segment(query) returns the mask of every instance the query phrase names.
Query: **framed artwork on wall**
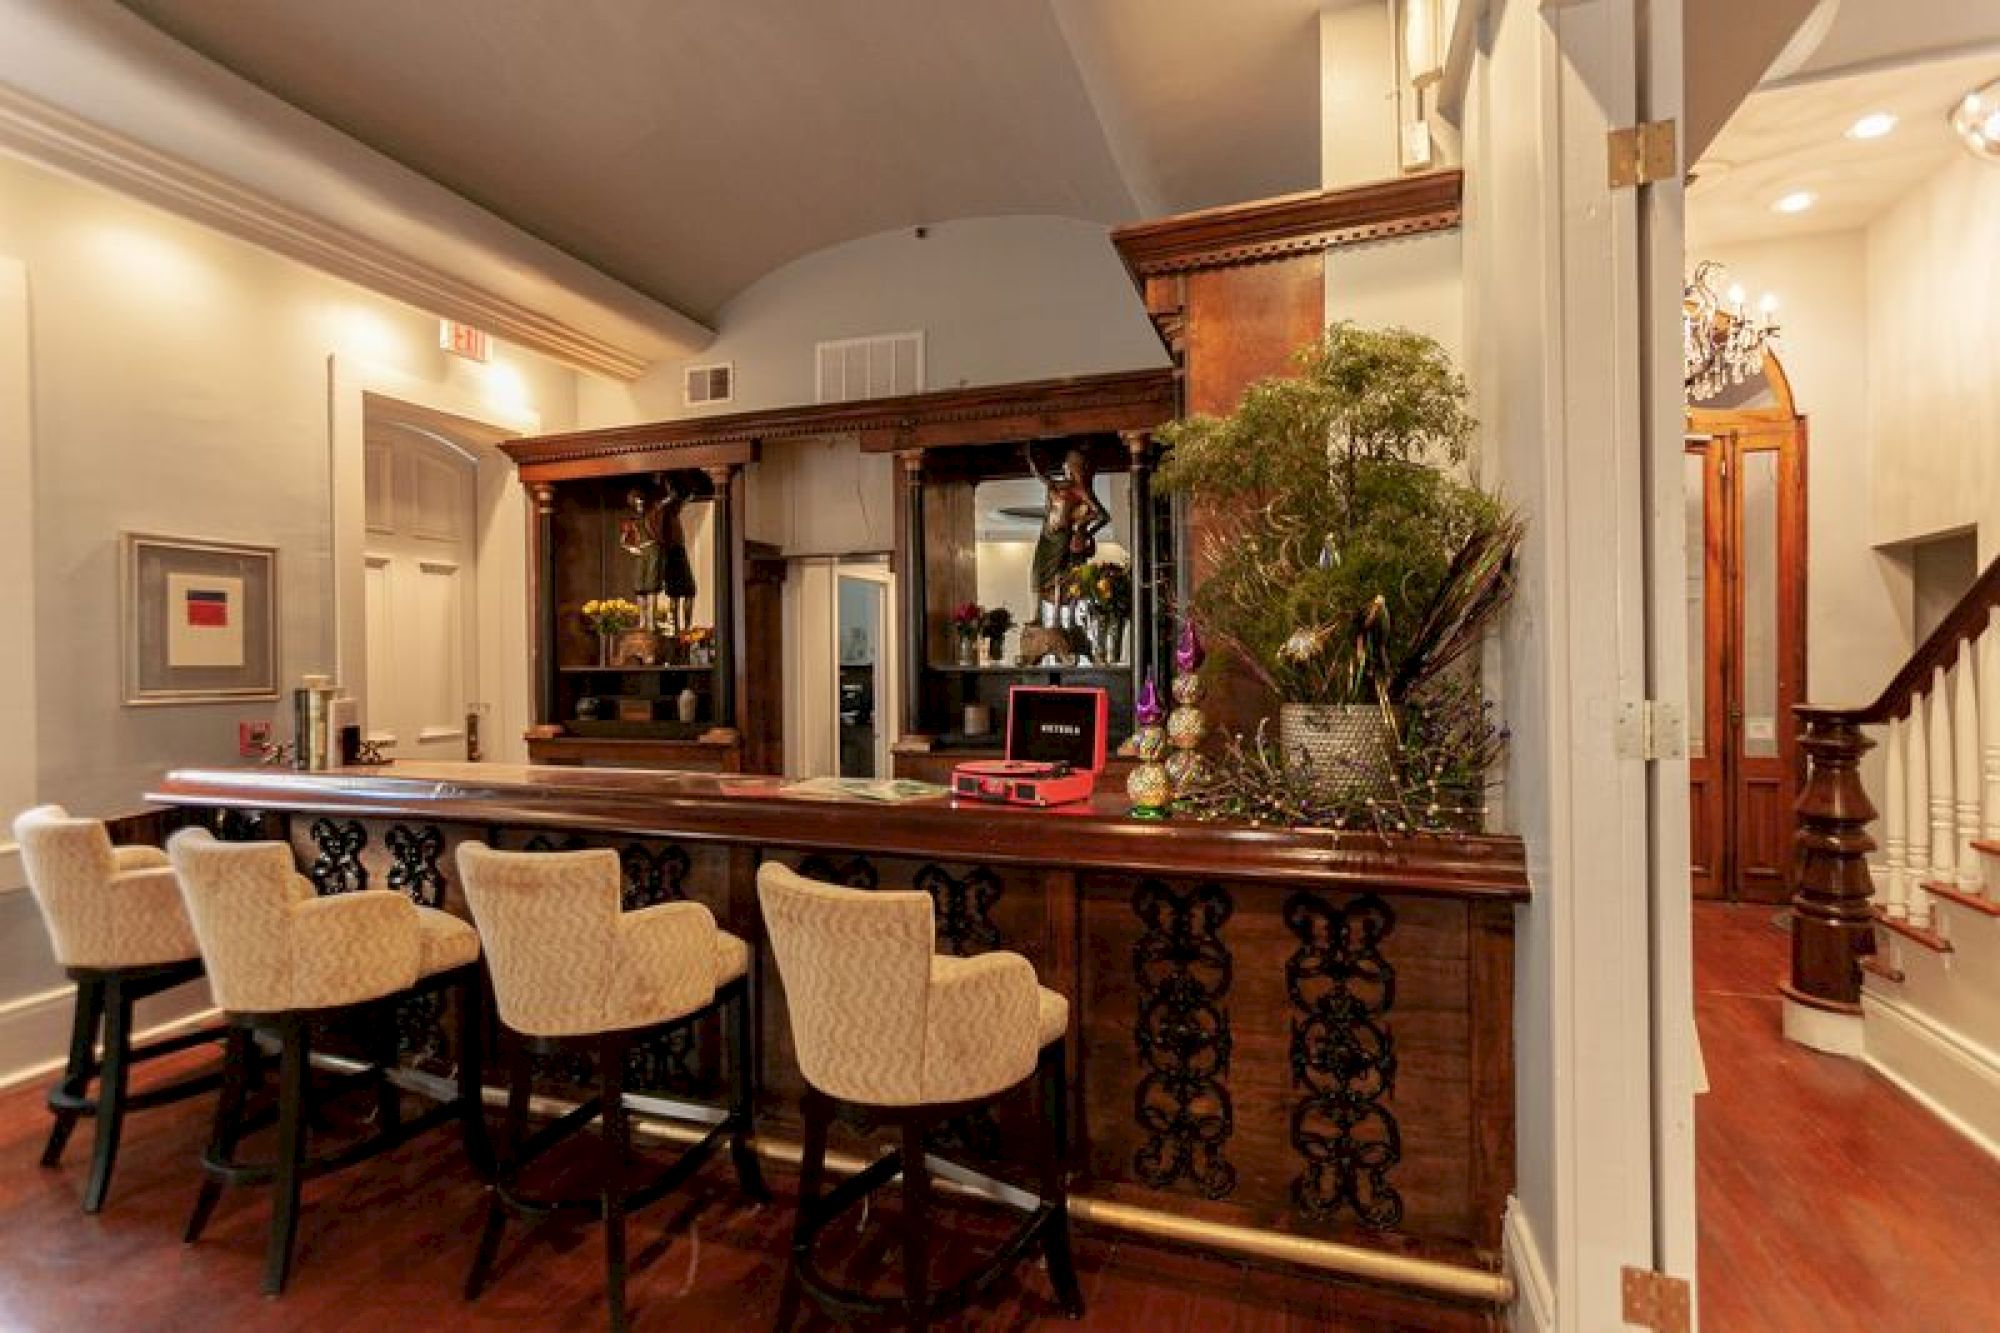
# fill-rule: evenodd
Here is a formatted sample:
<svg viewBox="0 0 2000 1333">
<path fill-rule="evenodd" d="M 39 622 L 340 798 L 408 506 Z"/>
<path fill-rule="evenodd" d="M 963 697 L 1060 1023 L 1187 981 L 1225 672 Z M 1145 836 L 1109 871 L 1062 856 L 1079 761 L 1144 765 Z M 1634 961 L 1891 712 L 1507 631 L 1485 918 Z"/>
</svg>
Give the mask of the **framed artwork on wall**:
<svg viewBox="0 0 2000 1333">
<path fill-rule="evenodd" d="M 263 546 L 128 533 L 123 535 L 121 607 L 124 665 L 124 703 L 132 707 L 277 698 L 276 548 Z"/>
</svg>

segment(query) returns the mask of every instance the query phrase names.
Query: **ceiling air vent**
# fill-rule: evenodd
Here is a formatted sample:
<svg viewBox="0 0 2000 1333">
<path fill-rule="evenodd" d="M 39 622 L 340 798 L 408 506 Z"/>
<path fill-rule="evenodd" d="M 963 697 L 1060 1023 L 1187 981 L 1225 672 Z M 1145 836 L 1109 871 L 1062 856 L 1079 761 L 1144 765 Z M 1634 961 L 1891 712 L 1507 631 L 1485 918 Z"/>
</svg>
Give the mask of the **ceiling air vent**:
<svg viewBox="0 0 2000 1333">
<path fill-rule="evenodd" d="M 730 402 L 733 398 L 733 363 L 719 363 L 685 367 L 684 390 L 684 403 L 689 406 L 705 405 Z"/>
<path fill-rule="evenodd" d="M 920 393 L 924 386 L 924 334 L 920 331 L 818 342 L 816 346 L 817 380 L 817 402 L 830 403 Z"/>
</svg>

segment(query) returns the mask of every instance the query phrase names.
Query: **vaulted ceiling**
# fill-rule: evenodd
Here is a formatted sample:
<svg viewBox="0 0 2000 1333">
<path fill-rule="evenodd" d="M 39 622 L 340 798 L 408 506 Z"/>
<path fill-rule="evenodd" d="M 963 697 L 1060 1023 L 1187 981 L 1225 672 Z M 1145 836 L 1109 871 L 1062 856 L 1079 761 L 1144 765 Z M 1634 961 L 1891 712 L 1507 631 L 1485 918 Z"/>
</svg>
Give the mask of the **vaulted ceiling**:
<svg viewBox="0 0 2000 1333">
<path fill-rule="evenodd" d="M 1000 214 L 1054 214 L 1111 223 L 1317 186 L 1319 168 L 1317 0 L 865 0 L 778 4 L 712 0 L 123 0 L 161 30 L 254 83 L 625 283 L 705 322 L 749 283 L 792 259 L 850 238 L 930 220 Z"/>
</svg>

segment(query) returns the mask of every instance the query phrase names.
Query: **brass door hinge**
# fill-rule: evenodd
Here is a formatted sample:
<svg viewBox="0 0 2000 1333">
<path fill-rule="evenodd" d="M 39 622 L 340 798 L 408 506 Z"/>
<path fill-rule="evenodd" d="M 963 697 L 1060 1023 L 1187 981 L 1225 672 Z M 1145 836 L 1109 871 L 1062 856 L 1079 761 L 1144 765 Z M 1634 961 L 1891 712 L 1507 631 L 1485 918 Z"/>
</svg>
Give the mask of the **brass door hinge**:
<svg viewBox="0 0 2000 1333">
<path fill-rule="evenodd" d="M 1626 1267 L 1621 1270 L 1622 1284 L 1622 1316 L 1627 1325 L 1653 1330 L 1657 1333 L 1688 1333 L 1691 1322 L 1691 1298 L 1689 1284 L 1683 1279 L 1648 1270 Z"/>
<path fill-rule="evenodd" d="M 1608 184 L 1614 190 L 1631 188 L 1673 178 L 1679 170 L 1677 123 L 1671 119 L 1615 129 L 1608 132 Z"/>
</svg>

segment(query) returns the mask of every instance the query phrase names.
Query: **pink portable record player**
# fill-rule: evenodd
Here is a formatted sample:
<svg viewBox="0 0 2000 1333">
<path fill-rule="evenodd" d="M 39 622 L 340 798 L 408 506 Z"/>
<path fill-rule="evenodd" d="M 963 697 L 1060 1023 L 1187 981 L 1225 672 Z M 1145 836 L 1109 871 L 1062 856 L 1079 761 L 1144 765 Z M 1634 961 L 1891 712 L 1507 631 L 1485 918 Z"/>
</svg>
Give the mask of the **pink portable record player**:
<svg viewBox="0 0 2000 1333">
<path fill-rule="evenodd" d="M 953 797 L 993 803 L 1052 806 L 1088 800 L 1105 765 L 1109 696 L 1098 687 L 1013 686 L 1009 692 L 1006 759 L 962 762 L 953 769 L 951 785 Z"/>
</svg>

